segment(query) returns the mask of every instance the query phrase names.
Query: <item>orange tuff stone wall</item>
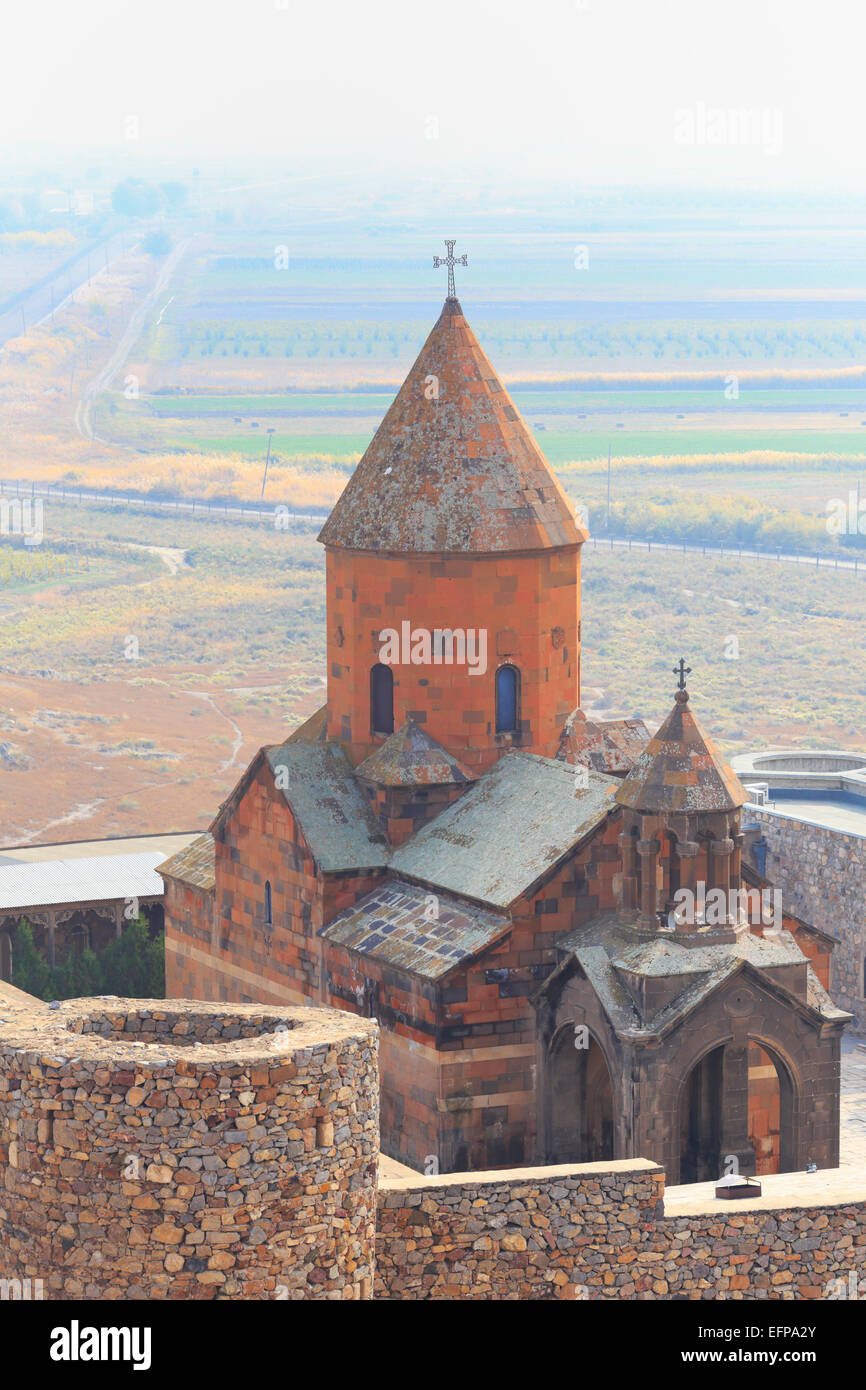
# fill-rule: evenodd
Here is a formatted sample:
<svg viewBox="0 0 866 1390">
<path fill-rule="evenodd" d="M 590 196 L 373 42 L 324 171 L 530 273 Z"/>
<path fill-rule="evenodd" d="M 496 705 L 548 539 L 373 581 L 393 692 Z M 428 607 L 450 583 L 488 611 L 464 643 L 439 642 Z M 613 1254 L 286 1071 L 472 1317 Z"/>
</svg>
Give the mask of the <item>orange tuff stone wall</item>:
<svg viewBox="0 0 866 1390">
<path fill-rule="evenodd" d="M 756 1175 L 779 1172 L 781 1123 L 780 1114 L 780 1091 L 778 1077 L 772 1058 L 757 1044 L 751 1043 L 749 1049 L 749 1139 L 755 1150 Z"/>
<path fill-rule="evenodd" d="M 487 632 L 487 670 L 472 676 L 465 665 L 393 665 L 395 729 L 411 718 L 467 765 L 485 769 L 511 744 L 548 757 L 556 753 L 563 724 L 579 702 L 580 547 L 575 546 L 524 554 L 453 556 L 395 556 L 328 548 L 327 555 L 327 590 L 328 738 L 340 740 L 356 764 L 371 751 L 370 670 L 379 659 L 383 629 L 400 630 L 405 620 L 415 629 L 473 629 Z M 507 662 L 520 670 L 519 735 L 513 739 L 495 733 L 495 670 Z"/>
<path fill-rule="evenodd" d="M 375 873 L 322 875 L 282 794 L 275 788 L 271 769 L 262 758 L 215 830 L 216 884 L 213 897 L 197 915 L 179 895 L 173 894 L 166 904 L 166 968 L 167 996 L 245 1002 L 311 1002 L 323 998 L 320 926 L 372 888 L 381 876 Z M 272 923 L 265 922 L 265 883 L 271 883 Z"/>
</svg>

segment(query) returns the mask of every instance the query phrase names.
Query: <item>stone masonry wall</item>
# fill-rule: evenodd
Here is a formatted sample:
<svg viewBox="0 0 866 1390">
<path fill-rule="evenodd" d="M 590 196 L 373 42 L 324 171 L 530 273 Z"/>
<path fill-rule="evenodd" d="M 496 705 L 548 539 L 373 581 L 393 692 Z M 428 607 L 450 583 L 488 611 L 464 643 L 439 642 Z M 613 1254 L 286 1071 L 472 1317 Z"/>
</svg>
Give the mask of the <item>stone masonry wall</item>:
<svg viewBox="0 0 866 1390">
<path fill-rule="evenodd" d="M 782 891 L 783 909 L 807 920 L 840 940 L 831 957 L 830 993 L 836 1005 L 855 1014 L 857 1032 L 866 1032 L 866 999 L 864 995 L 864 956 L 866 952 L 866 921 L 864 917 L 864 888 L 866 884 L 866 839 L 785 817 L 780 817 L 750 806 L 749 813 L 761 826 L 768 847 L 765 874 Z"/>
<path fill-rule="evenodd" d="M 787 1174 L 764 1179 L 764 1197 L 748 1203 L 715 1200 L 711 1184 L 670 1190 L 665 1214 L 663 1169 L 640 1160 L 384 1181 L 380 1183 L 376 1257 L 376 1297 L 384 1299 L 538 1300 L 655 1299 L 813 1299 L 838 1296 L 831 1281 L 862 1288 L 866 1272 L 866 1181 L 840 1169 L 811 1175 Z"/>
<path fill-rule="evenodd" d="M 49 1299 L 358 1299 L 371 1297 L 378 1141 L 377 1028 L 373 1022 L 330 1010 L 100 998 L 30 1006 L 0 1001 L 0 1279 L 40 1279 Z"/>
</svg>

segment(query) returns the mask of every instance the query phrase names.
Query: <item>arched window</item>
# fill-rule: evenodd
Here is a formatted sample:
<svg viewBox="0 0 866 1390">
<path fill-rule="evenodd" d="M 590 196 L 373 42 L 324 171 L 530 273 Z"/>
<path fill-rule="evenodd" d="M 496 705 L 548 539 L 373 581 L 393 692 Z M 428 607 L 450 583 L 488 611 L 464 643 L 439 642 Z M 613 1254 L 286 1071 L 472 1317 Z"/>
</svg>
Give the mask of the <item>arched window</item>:
<svg viewBox="0 0 866 1390">
<path fill-rule="evenodd" d="M 265 918 L 265 922 L 268 926 L 272 924 L 272 902 L 271 885 L 270 881 L 266 881 L 265 886 L 265 904 L 264 908 Z"/>
<path fill-rule="evenodd" d="M 515 666 L 505 665 L 499 668 L 496 673 L 496 733 L 518 732 L 518 725 L 519 674 Z"/>
<path fill-rule="evenodd" d="M 392 734 L 394 730 L 393 670 L 380 662 L 371 668 L 370 684 L 371 729 L 374 734 Z"/>
</svg>

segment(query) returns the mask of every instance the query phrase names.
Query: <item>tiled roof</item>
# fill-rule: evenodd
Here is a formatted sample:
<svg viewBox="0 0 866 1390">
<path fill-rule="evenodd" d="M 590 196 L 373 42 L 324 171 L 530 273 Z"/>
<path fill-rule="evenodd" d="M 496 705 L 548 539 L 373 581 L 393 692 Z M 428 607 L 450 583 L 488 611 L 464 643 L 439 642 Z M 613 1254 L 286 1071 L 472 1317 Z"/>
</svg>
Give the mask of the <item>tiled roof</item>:
<svg viewBox="0 0 866 1390">
<path fill-rule="evenodd" d="M 670 715 L 637 759 L 631 771 L 619 788 L 616 799 L 620 805 L 636 810 L 650 812 L 727 811 L 743 806 L 748 798 L 735 774 L 724 762 L 689 707 L 687 691 L 678 691 L 676 703 Z"/>
<path fill-rule="evenodd" d="M 511 927 L 509 918 L 457 900 L 445 894 L 432 895 L 426 888 L 390 878 L 337 917 L 319 933 L 330 942 L 376 958 L 392 966 L 429 979 L 438 979 L 494 941 Z"/>
<path fill-rule="evenodd" d="M 574 761 L 579 762 L 600 772 L 615 774 L 627 773 L 650 740 L 649 730 L 641 719 L 628 719 L 604 721 L 589 721 L 579 708 L 569 719 L 563 731 L 558 758 L 572 757 Z"/>
<path fill-rule="evenodd" d="M 417 359 L 320 534 L 323 544 L 354 549 L 398 552 L 501 552 L 543 549 L 582 542 L 588 537 L 543 455 L 468 324 L 457 299 L 448 299 Z"/>
<path fill-rule="evenodd" d="M 351 764 L 340 746 L 332 743 L 289 743 L 266 749 L 267 760 L 275 776 L 276 785 L 297 817 L 305 839 L 320 868 L 327 872 L 384 867 L 388 861 L 388 844 L 363 792 L 353 776 Z"/>
<path fill-rule="evenodd" d="M 422 786 L 470 783 L 474 778 L 473 774 L 411 719 L 393 734 L 356 768 L 356 775 L 382 786 Z"/>
<path fill-rule="evenodd" d="M 158 866 L 161 875 L 182 881 L 199 888 L 206 889 L 214 888 L 215 882 L 215 846 L 212 834 L 204 833 L 187 846 Z"/>
<path fill-rule="evenodd" d="M 785 967 L 805 967 L 806 997 L 801 1003 L 834 1023 L 850 1017 L 836 1007 L 823 989 L 792 935 L 786 931 L 772 939 L 747 931 L 739 933 L 734 941 L 723 942 L 708 940 L 706 945 L 687 944 L 674 933 L 639 939 L 632 924 L 614 913 L 603 915 L 561 937 L 555 944 L 558 952 L 573 956 L 588 978 L 618 1034 L 634 1038 L 659 1036 L 674 1027 L 726 980 L 743 968 L 750 969 L 772 989 L 785 988 Z M 650 996 L 660 1001 L 650 1008 L 641 1005 L 641 992 L 631 993 L 625 982 L 628 977 L 669 979 L 672 992 Z"/>
<path fill-rule="evenodd" d="M 328 708 L 326 704 L 321 706 L 290 734 L 285 742 L 292 743 L 305 743 L 324 742 L 326 737 Z"/>
<path fill-rule="evenodd" d="M 597 826 L 614 807 L 613 793 L 618 785 L 615 780 L 588 770 L 588 787 L 577 786 L 574 769 L 560 762 L 522 752 L 507 753 L 451 806 L 396 850 L 391 860 L 395 871 L 498 907 L 507 907 Z"/>
</svg>

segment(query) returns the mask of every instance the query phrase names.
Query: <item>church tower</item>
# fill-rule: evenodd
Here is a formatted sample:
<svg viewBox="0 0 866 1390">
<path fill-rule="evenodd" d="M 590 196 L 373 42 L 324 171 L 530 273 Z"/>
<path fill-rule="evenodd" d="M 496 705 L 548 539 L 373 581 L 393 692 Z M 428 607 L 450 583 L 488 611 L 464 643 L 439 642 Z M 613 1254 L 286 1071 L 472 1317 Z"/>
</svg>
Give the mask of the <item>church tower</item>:
<svg viewBox="0 0 866 1390">
<path fill-rule="evenodd" d="M 436 324 L 319 536 L 327 555 L 327 739 L 341 742 L 355 765 L 410 720 L 475 773 L 491 765 L 510 747 L 554 757 L 566 719 L 580 702 L 580 547 L 588 536 L 465 318 L 458 299 L 450 292 Z M 449 292 L 453 286 L 453 257 L 449 243 Z"/>
</svg>

